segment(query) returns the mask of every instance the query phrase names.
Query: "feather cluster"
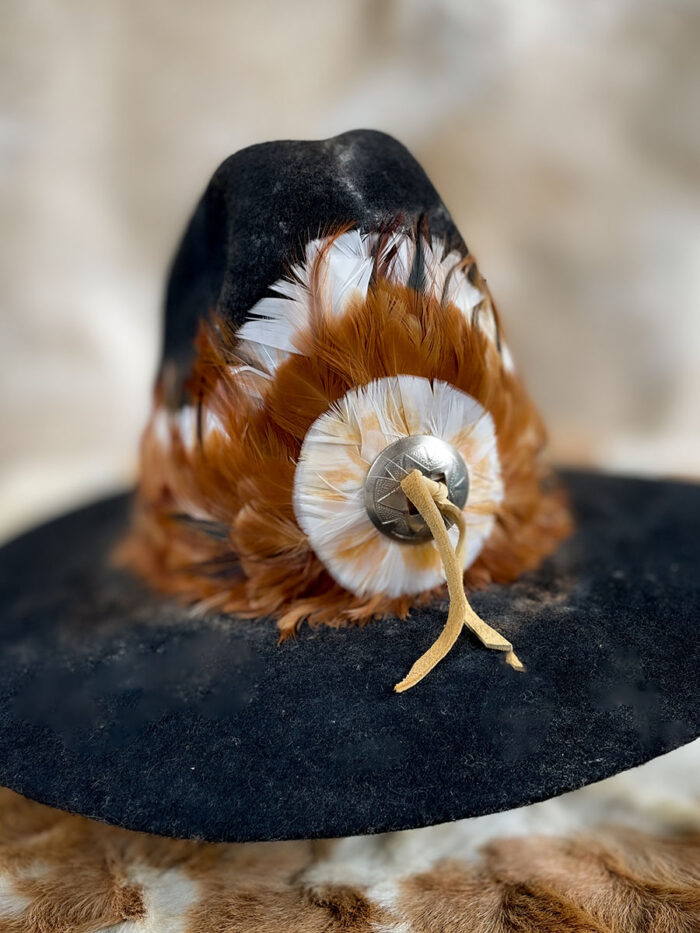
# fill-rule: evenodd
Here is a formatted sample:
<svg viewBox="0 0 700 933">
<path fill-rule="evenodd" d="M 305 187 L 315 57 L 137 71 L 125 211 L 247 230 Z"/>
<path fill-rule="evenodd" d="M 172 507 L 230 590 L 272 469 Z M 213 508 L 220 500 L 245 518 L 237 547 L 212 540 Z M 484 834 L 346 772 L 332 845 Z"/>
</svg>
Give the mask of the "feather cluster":
<svg viewBox="0 0 700 933">
<path fill-rule="evenodd" d="M 308 244 L 305 261 L 274 285 L 236 333 L 216 313 L 200 327 L 195 364 L 188 383 L 190 403 L 172 410 L 166 406 L 163 381 L 157 388 L 155 410 L 143 437 L 140 485 L 132 530 L 121 550 L 121 558 L 156 587 L 192 603 L 250 617 L 275 617 L 283 633 L 291 633 L 302 620 L 338 625 L 390 614 L 406 615 L 411 606 L 429 601 L 442 581 L 428 542 L 398 568 L 389 561 L 372 577 L 362 554 L 382 533 L 363 525 L 341 540 L 330 509 L 326 529 L 316 507 L 307 522 L 315 480 L 308 463 L 314 461 L 316 478 L 340 465 L 320 455 L 319 437 L 343 423 L 354 437 L 357 456 L 348 456 L 347 471 L 354 471 L 354 489 L 382 437 L 356 431 L 358 414 L 383 421 L 389 444 L 397 433 L 441 433 L 461 448 L 477 490 L 482 477 L 482 496 L 466 503 L 474 540 L 467 559 L 466 584 L 471 587 L 510 580 L 538 564 L 570 529 L 567 506 L 539 459 L 545 436 L 541 420 L 513 368 L 493 302 L 471 256 L 445 251 L 441 242 L 418 230 L 397 229 L 376 235 L 347 230 Z M 419 590 L 407 584 L 406 562 L 425 571 Z M 342 552 L 338 561 L 326 545 L 333 538 Z"/>
</svg>

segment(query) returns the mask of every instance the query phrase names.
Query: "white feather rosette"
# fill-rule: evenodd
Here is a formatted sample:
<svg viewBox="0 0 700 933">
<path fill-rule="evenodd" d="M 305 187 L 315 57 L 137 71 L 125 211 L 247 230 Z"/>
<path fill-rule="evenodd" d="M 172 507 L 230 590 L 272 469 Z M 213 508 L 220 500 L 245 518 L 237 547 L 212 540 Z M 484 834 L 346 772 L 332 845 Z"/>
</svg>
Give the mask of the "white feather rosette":
<svg viewBox="0 0 700 933">
<path fill-rule="evenodd" d="M 462 455 L 469 471 L 469 496 L 464 509 L 467 521 L 467 545 L 464 568 L 473 564 L 492 529 L 496 512 L 504 494 L 494 424 L 490 415 L 475 399 L 445 382 L 406 375 L 380 379 L 350 391 L 314 422 L 305 437 L 295 474 L 294 505 L 296 517 L 315 552 L 334 579 L 356 595 L 386 594 L 392 597 L 423 592 L 443 583 L 445 579 L 441 561 L 433 541 L 407 544 L 393 540 L 379 531 L 370 520 L 365 507 L 365 484 L 369 468 L 380 452 L 401 437 L 430 434 L 449 442 Z M 456 541 L 457 529 L 449 531 Z"/>
</svg>

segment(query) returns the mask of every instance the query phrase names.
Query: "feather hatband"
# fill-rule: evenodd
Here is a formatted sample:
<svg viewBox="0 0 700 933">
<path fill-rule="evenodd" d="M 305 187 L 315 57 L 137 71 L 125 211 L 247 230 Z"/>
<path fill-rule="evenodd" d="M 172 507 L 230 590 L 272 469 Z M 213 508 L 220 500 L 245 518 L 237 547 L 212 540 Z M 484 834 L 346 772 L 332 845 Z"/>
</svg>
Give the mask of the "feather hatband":
<svg viewBox="0 0 700 933">
<path fill-rule="evenodd" d="M 568 510 L 539 456 L 545 439 L 543 425 L 513 366 L 491 296 L 471 256 L 446 251 L 441 242 L 418 230 L 401 228 L 381 235 L 349 230 L 309 243 L 303 260 L 250 311 L 249 320 L 236 332 L 216 313 L 201 326 L 186 402 L 169 398 L 167 371 L 157 387 L 155 410 L 143 437 L 140 486 L 132 529 L 121 557 L 156 587 L 193 603 L 251 617 L 275 617 L 283 633 L 292 632 L 301 620 L 338 625 L 390 614 L 406 615 L 412 605 L 428 602 L 445 580 L 444 570 L 433 543 L 396 544 L 371 525 L 361 501 L 364 479 L 375 455 L 398 437 L 424 433 L 444 438 L 460 451 L 470 472 L 470 490 L 466 506 L 467 546 L 463 564 L 467 587 L 511 580 L 538 563 L 570 529 Z"/>
</svg>

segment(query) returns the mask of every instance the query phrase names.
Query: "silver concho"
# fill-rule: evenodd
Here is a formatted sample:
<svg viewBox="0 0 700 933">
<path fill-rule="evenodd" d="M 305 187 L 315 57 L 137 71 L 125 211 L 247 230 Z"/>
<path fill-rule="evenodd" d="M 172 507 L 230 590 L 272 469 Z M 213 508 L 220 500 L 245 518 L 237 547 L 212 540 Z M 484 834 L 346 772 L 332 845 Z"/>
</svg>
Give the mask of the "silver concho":
<svg viewBox="0 0 700 933">
<path fill-rule="evenodd" d="M 462 509 L 467 500 L 469 485 L 469 475 L 463 457 L 450 443 L 431 435 L 414 435 L 401 438 L 384 449 L 373 462 L 367 475 L 365 486 L 365 503 L 368 514 L 374 525 L 384 534 L 396 540 L 413 543 L 429 539 L 431 534 L 427 526 L 403 492 L 400 485 L 402 479 L 416 468 L 428 477 L 446 484 L 450 501 Z"/>
</svg>

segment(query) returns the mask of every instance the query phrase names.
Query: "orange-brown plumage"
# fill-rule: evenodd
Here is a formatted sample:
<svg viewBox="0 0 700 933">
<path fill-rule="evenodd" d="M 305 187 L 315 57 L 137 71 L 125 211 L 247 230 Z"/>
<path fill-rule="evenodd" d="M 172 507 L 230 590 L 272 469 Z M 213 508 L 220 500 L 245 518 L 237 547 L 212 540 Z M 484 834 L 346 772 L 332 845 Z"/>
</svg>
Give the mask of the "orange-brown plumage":
<svg viewBox="0 0 700 933">
<path fill-rule="evenodd" d="M 330 315 L 313 306 L 310 326 L 296 336 L 296 350 L 266 380 L 253 375 L 260 397 L 240 377 L 241 352 L 235 333 L 217 316 L 201 327 L 189 390 L 201 416 L 197 438 L 184 438 L 177 418 L 169 419 L 169 441 L 164 443 L 162 391 L 157 393 L 156 413 L 143 434 L 141 474 L 133 526 L 119 557 L 156 588 L 190 602 L 249 617 L 274 617 L 284 635 L 293 632 L 301 620 L 338 626 L 391 614 L 405 616 L 412 606 L 434 599 L 435 590 L 414 596 L 355 595 L 334 580 L 314 552 L 296 520 L 292 498 L 295 468 L 304 438 L 312 423 L 352 388 L 399 374 L 446 382 L 477 400 L 490 413 L 495 426 L 504 492 L 490 536 L 464 577 L 468 588 L 509 581 L 537 565 L 570 530 L 570 518 L 563 496 L 539 459 L 546 435 L 540 418 L 518 377 L 504 366 L 499 350 L 500 328 L 490 305 L 499 338 L 495 341 L 451 303 L 375 274 L 366 296 L 352 299 L 342 315 Z M 217 428 L 206 428 L 207 417 L 213 418 Z M 473 266 L 470 256 L 461 265 Z"/>
</svg>

